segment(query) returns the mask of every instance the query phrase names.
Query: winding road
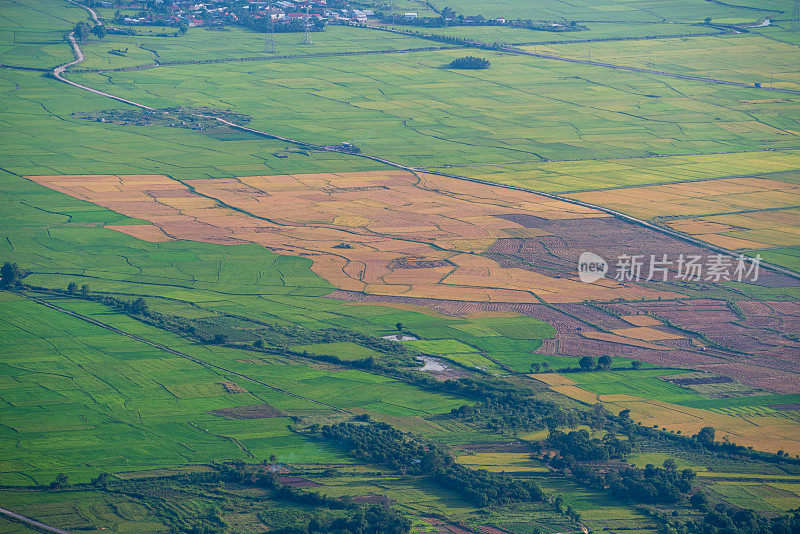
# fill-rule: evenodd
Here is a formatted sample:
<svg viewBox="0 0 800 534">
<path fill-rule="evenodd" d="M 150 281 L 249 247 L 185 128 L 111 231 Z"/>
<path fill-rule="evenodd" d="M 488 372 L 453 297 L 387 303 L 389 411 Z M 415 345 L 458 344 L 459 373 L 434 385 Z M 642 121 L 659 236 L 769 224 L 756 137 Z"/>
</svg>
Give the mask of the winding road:
<svg viewBox="0 0 800 534">
<path fill-rule="evenodd" d="M 361 153 L 347 154 L 374 161 L 415 174 L 422 172 L 443 176 L 463 181 L 537 194 L 552 199 L 601 211 L 622 220 L 642 226 L 709 250 L 738 258 L 740 254 L 729 249 L 707 243 L 691 236 L 660 226 L 609 208 L 553 194 L 513 185 L 504 184 L 437 171 L 425 170 L 405 165 L 377 156 Z M 704 81 L 726 85 L 733 85 L 756 89 L 754 86 L 736 82 L 732 82 L 668 73 L 639 68 L 619 66 L 585 60 L 565 58 L 508 48 L 508 51 L 536 57 L 609 67 L 619 70 L 665 75 L 685 79 Z M 69 33 L 69 38 L 76 59 L 53 70 L 53 74 L 56 79 L 77 88 L 143 109 L 153 111 L 152 107 L 70 81 L 63 74 L 66 69 L 83 61 L 84 57 L 73 33 Z M 197 113 L 197 117 L 214 120 L 230 128 L 281 141 L 305 148 L 316 150 L 343 153 L 335 148 L 321 146 L 239 125 L 221 118 Z M 761 266 L 800 280 L 800 273 L 766 262 L 761 261 Z M 87 10 L 96 22 L 98 16 L 91 8 L 71 0 L 66 0 Z M 775 89 L 788 92 L 800 94 L 800 91 Z M 761 87 L 762 91 L 774 89 Z"/>
<path fill-rule="evenodd" d="M 60 534 L 71 534 L 64 530 L 53 527 L 27 517 L 5 509 L 0 507 L 0 516 L 3 516 L 10 520 L 20 523 L 39 531 Z"/>
</svg>

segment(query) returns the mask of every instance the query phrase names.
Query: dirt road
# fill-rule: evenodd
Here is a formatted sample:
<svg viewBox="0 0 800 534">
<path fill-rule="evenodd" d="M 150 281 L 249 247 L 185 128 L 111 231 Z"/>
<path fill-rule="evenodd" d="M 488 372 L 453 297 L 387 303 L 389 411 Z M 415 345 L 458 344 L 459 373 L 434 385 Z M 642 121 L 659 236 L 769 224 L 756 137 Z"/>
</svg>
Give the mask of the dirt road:
<svg viewBox="0 0 800 534">
<path fill-rule="evenodd" d="M 13 521 L 24 524 L 36 530 L 58 534 L 70 534 L 67 531 L 50 526 L 13 512 L 2 508 L 0 508 L 0 514 Z"/>
</svg>

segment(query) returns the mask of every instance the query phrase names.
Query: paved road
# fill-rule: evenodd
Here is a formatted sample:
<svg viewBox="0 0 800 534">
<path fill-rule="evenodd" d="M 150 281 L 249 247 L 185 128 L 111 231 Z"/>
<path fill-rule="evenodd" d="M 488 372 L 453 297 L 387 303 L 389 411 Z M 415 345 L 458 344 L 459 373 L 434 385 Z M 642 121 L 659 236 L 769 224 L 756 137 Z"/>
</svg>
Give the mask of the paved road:
<svg viewBox="0 0 800 534">
<path fill-rule="evenodd" d="M 64 530 L 53 527 L 13 512 L 2 508 L 0 508 L 0 515 L 4 516 L 10 519 L 24 524 L 39 531 L 61 534 L 71 534 Z"/>
<path fill-rule="evenodd" d="M 740 254 L 734 251 L 708 243 L 682 233 L 650 223 L 615 210 L 565 197 L 518 186 L 503 184 L 436 171 L 424 170 L 401 164 L 381 157 L 360 153 L 351 155 L 381 163 L 413 173 L 424 172 L 470 182 L 537 194 L 553 199 L 598 210 L 623 220 L 640 225 L 700 247 L 737 258 Z M 687 79 L 692 79 L 716 83 L 753 88 L 747 84 L 667 73 L 645 69 L 619 66 L 585 60 L 565 58 L 543 54 L 539 54 L 506 47 L 505 50 L 532 56 L 572 62 L 610 67 L 619 70 L 626 70 L 645 73 L 660 74 Z M 73 82 L 61 75 L 67 67 L 80 63 L 83 59 L 83 55 L 73 34 L 70 32 L 69 38 L 77 60 L 56 68 L 52 73 L 57 79 L 75 87 L 98 95 L 107 97 L 142 109 L 153 110 L 154 108 Z M 231 128 L 282 141 L 306 148 L 323 151 L 342 152 L 337 150 L 304 142 L 239 125 L 218 117 L 196 114 L 198 117 L 215 120 L 220 123 Z M 800 273 L 766 262 L 760 263 L 764 267 L 800 280 Z M 93 13 L 91 9 L 71 0 L 67 0 L 83 7 Z M 800 91 L 782 90 L 788 92 L 800 94 Z"/>
</svg>

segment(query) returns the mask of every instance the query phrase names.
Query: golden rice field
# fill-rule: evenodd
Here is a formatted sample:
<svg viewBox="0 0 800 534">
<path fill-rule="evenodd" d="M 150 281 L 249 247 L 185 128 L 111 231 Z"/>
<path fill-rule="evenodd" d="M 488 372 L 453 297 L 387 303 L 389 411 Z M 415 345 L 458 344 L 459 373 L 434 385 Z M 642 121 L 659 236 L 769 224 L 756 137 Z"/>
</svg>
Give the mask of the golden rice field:
<svg viewBox="0 0 800 534">
<path fill-rule="evenodd" d="M 789 150 L 735 153 L 672 155 L 644 158 L 639 157 L 574 161 L 527 162 L 510 164 L 490 164 L 445 169 L 460 175 L 547 192 L 560 193 L 573 193 L 647 185 L 760 175 L 768 175 L 772 173 L 793 173 L 797 182 L 796 174 L 800 169 L 800 149 Z M 789 179 L 784 175 L 779 179 Z"/>
<path fill-rule="evenodd" d="M 467 466 L 473 469 L 484 469 L 490 472 L 540 472 L 545 473 L 549 471 L 547 468 L 530 459 L 530 453 L 486 452 L 480 452 L 466 455 L 457 456 L 456 460 L 459 464 Z"/>
<path fill-rule="evenodd" d="M 781 246 L 800 246 L 800 184 L 767 178 L 741 177 L 626 188 L 569 194 L 570 197 L 611 208 L 640 218 L 658 221 L 668 227 L 715 245 L 735 250 L 755 250 Z"/>
<path fill-rule="evenodd" d="M 495 242 L 532 230 L 504 217 L 533 214 L 541 220 L 553 221 L 608 218 L 606 213 L 531 193 L 525 193 L 428 174 L 397 171 L 353 173 L 286 175 L 178 181 L 161 175 L 31 176 L 36 182 L 79 199 L 89 201 L 137 219 L 148 221 L 153 225 L 113 225 L 111 229 L 150 241 L 177 239 L 222 244 L 257 243 L 279 253 L 313 259 L 313 271 L 340 289 L 383 295 L 495 302 L 576 302 L 588 299 L 651 299 L 676 297 L 674 293 L 608 280 L 587 286 L 574 277 L 554 277 L 515 266 L 502 266 L 494 259 L 483 255 Z"/>
<path fill-rule="evenodd" d="M 717 432 L 717 439 L 727 438 L 739 445 L 751 446 L 758 450 L 774 452 L 783 450 L 793 455 L 800 454 L 800 423 L 792 420 L 766 415 L 747 414 L 729 415 L 702 409 L 686 407 L 666 402 L 629 395 L 620 394 L 600 395 L 586 391 L 575 385 L 561 385 L 550 387 L 554 391 L 588 404 L 601 402 L 614 413 L 627 409 L 631 411 L 630 415 L 633 420 L 647 426 L 657 425 L 671 431 L 680 431 L 686 435 L 693 435 L 706 426 L 713 426 Z"/>
</svg>

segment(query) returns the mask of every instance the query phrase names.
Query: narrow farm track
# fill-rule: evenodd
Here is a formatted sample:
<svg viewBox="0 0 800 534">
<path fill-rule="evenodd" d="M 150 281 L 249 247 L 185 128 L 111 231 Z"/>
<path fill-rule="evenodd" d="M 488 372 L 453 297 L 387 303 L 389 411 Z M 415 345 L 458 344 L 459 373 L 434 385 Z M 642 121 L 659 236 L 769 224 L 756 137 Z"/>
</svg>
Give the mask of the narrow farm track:
<svg viewBox="0 0 800 534">
<path fill-rule="evenodd" d="M 800 90 L 758 86 L 741 82 L 736 82 L 708 77 L 686 75 L 668 72 L 595 61 L 587 59 L 570 58 L 562 56 L 527 51 L 512 46 L 504 45 L 498 46 L 475 40 L 470 40 L 464 47 L 503 52 L 552 60 L 609 68 L 614 70 L 656 75 L 667 77 L 708 83 L 720 85 L 736 86 L 751 89 L 794 94 L 800 94 Z M 409 32 L 387 28 L 372 28 L 381 31 L 435 40 L 437 36 L 426 34 L 417 35 Z M 358 25 L 358 27 L 370 28 L 369 26 Z M 570 44 L 590 41 L 575 41 Z"/>
<path fill-rule="evenodd" d="M 0 514 L 8 519 L 25 525 L 39 531 L 58 534 L 71 534 L 64 530 L 53 527 L 3 508 L 0 508 Z"/>
<path fill-rule="evenodd" d="M 465 47 L 453 46 L 432 46 L 406 49 L 353 51 L 345 52 L 325 52 L 305 54 L 225 58 L 198 60 L 172 61 L 159 61 L 135 66 L 106 69 L 76 69 L 70 72 L 79 73 L 102 73 L 125 72 L 147 70 L 162 67 L 190 65 L 241 62 L 261 62 L 300 59 L 306 59 L 351 56 L 394 54 L 448 50 L 457 50 Z M 7 66 L 6 68 L 21 68 L 19 67 Z"/>
<path fill-rule="evenodd" d="M 553 194 L 513 185 L 504 184 L 437 171 L 424 170 L 398 163 L 385 158 L 362 153 L 354 154 L 347 153 L 353 156 L 371 160 L 412 173 L 417 176 L 419 171 L 469 182 L 536 194 L 552 199 L 601 211 L 622 220 L 645 227 L 717 253 L 724 254 L 735 258 L 741 255 L 729 249 L 708 243 L 693 237 L 643 220 L 609 208 Z M 58 67 L 53 72 L 54 77 L 63 82 L 80 89 L 143 109 L 152 111 L 154 108 L 73 82 L 63 76 L 65 69 L 83 61 L 84 56 L 73 34 L 68 35 L 76 60 Z M 239 125 L 219 117 L 196 114 L 197 117 L 215 120 L 219 123 L 234 129 L 277 140 L 315 150 L 341 153 L 341 151 L 281 136 Z M 610 67 L 620 70 L 628 70 L 636 72 L 655 74 L 664 74 L 657 71 L 627 67 L 617 66 L 589 61 L 549 56 L 513 49 L 507 49 L 526 55 Z M 777 272 L 800 280 L 800 273 L 766 262 L 761 261 L 761 266 Z M 756 88 L 746 84 L 673 74 L 669 76 L 751 88 Z M 92 9 L 71 0 L 66 0 L 88 10 L 93 15 Z M 786 90 L 799 95 L 800 91 Z M 763 87 L 759 89 L 773 90 Z"/>
<path fill-rule="evenodd" d="M 800 94 L 800 90 L 758 86 L 741 82 L 737 82 L 706 77 L 688 75 L 635 67 L 614 64 L 583 59 L 571 58 L 560 56 L 527 51 L 511 47 L 503 47 L 502 50 L 520 55 L 536 57 L 540 58 L 609 68 L 616 70 L 655 75 L 686 80 L 703 82 L 720 85 L 734 86 L 767 91 L 796 94 Z"/>
<path fill-rule="evenodd" d="M 301 399 L 343 413 L 352 413 L 346 410 L 297 394 L 246 375 L 209 362 L 200 358 L 189 355 L 143 337 L 125 331 L 97 320 L 24 293 L 15 293 L 41 305 L 126 337 L 140 342 L 169 353 L 189 360 L 205 367 L 214 369 L 252 382 L 295 398 Z"/>
</svg>

